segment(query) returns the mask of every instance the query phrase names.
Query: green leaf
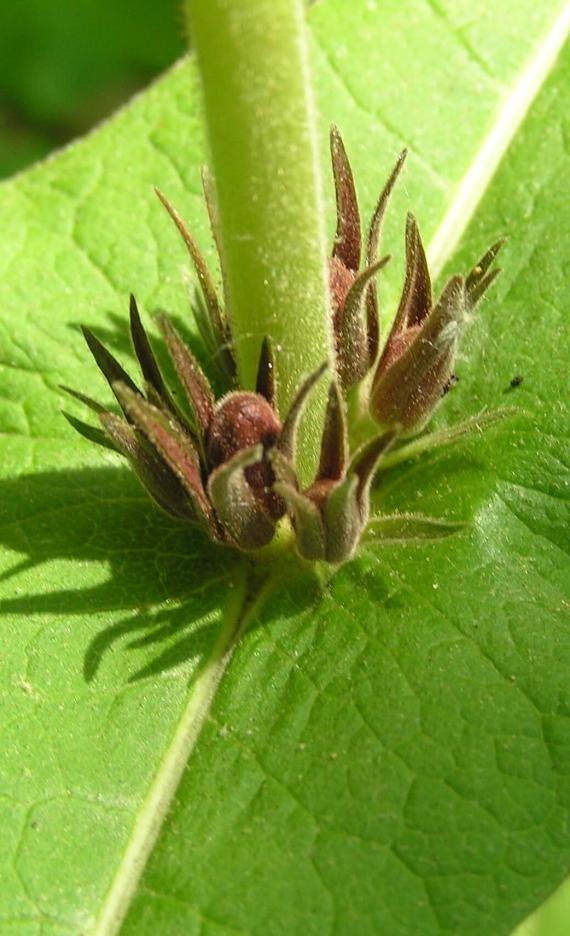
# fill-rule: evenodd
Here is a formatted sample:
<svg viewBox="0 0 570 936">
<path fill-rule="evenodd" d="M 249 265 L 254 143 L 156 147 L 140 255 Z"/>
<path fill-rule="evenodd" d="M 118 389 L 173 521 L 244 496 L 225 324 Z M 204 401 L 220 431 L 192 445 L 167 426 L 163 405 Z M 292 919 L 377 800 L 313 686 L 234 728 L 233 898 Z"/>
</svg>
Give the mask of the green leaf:
<svg viewBox="0 0 570 936">
<path fill-rule="evenodd" d="M 323 589 L 309 575 L 286 581 L 252 605 L 244 570 L 193 532 L 158 514 L 116 457 L 79 438 L 61 416 L 61 382 L 110 402 L 77 328 L 86 323 L 132 368 L 126 325 L 129 291 L 135 291 L 144 318 L 165 307 L 190 331 L 184 286 L 185 254 L 151 189 L 158 183 L 212 257 L 198 177 L 204 148 L 191 66 L 181 65 L 96 134 L 0 189 L 3 229 L 0 244 L 0 496 L 2 652 L 2 930 L 21 933 L 110 933 L 124 912 L 124 933 L 390 934 L 507 932 L 554 888 L 570 869 L 568 635 L 567 402 L 568 236 L 570 55 L 566 52 L 516 134 L 569 26 L 568 6 L 520 0 L 472 5 L 415 1 L 409 5 L 323 0 L 312 8 L 313 58 L 323 122 L 323 160 L 327 160 L 326 123 L 333 118 L 344 133 L 365 209 L 371 206 L 401 144 L 411 149 L 405 181 L 392 207 L 384 241 L 398 254 L 408 199 L 439 267 L 465 270 L 499 234 L 509 234 L 501 279 L 476 313 L 458 371 L 460 380 L 437 417 L 441 427 L 493 406 L 517 404 L 525 414 L 460 444 L 407 463 L 382 478 L 374 508 L 472 522 L 466 531 L 428 546 L 369 546 Z M 468 227 L 459 252 L 451 258 L 437 243 L 459 193 L 464 210 L 453 231 Z M 490 138 L 502 165 L 491 184 L 480 156 Z M 250 623 L 214 699 L 236 630 Z M 398 282 L 397 273 L 379 293 L 386 316 Z M 189 752 L 191 759 L 166 822 L 165 814 Z M 474 200 L 466 199 L 465 178 L 473 182 Z"/>
</svg>

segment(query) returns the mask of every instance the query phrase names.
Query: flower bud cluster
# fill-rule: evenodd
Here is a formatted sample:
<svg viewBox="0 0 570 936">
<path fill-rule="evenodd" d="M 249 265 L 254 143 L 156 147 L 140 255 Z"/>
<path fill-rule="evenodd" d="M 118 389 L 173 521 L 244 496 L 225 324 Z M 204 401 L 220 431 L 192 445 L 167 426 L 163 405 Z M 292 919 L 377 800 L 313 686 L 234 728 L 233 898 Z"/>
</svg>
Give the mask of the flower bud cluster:
<svg viewBox="0 0 570 936">
<path fill-rule="evenodd" d="M 375 276 L 390 258 L 377 259 L 378 243 L 389 197 L 406 158 L 406 150 L 401 153 L 378 201 L 369 226 L 363 268 L 361 254 L 361 221 L 351 167 L 338 130 L 333 127 L 331 133 L 331 151 L 337 203 L 337 230 L 330 265 L 330 284 L 339 379 L 345 392 L 369 376 L 368 408 L 373 419 L 382 426 L 398 425 L 400 436 L 415 434 L 425 426 L 451 383 L 461 329 L 465 319 L 500 271 L 490 268 L 503 242 L 499 241 L 485 254 L 467 277 L 455 276 L 450 279 L 437 301 L 433 301 L 431 280 L 424 248 L 415 218 L 408 213 L 405 236 L 406 260 L 405 282 L 397 311 L 384 345 L 380 349 L 378 297 Z"/>
<path fill-rule="evenodd" d="M 201 252 L 175 209 L 158 193 L 186 243 L 202 292 L 196 318 L 203 340 L 231 389 L 217 401 L 208 377 L 167 316 L 159 315 L 158 323 L 184 398 L 179 404 L 167 384 L 140 317 L 134 296 L 130 305 L 130 332 L 143 381 L 139 387 L 89 329 L 83 329 L 87 345 L 116 397 L 122 416 L 71 388 L 63 388 L 98 415 L 100 429 L 66 414 L 73 426 L 86 437 L 123 455 L 157 504 L 175 518 L 200 526 L 213 540 L 251 554 L 272 542 L 278 525 L 287 521 L 294 530 L 297 551 L 304 559 L 338 564 L 352 558 L 369 520 L 371 485 L 377 468 L 390 447 L 423 428 L 451 384 L 461 325 L 499 271 L 490 267 L 502 243 L 495 243 L 466 278 L 454 275 L 434 302 L 426 257 L 416 221 L 410 214 L 406 226 L 406 273 L 402 294 L 390 332 L 381 345 L 376 277 L 390 257 L 378 258 L 379 239 L 388 201 L 407 154 L 403 151 L 379 198 L 369 226 L 363 251 L 360 215 L 352 171 L 338 129 L 331 128 L 331 153 L 337 205 L 337 225 L 330 265 L 330 293 L 336 356 L 332 372 L 327 362 L 301 384 L 287 414 L 278 413 L 274 351 L 268 335 L 261 346 L 255 392 L 237 387 L 230 316 L 219 297 Z M 314 385 L 327 374 L 329 390 L 317 472 L 309 487 L 301 487 L 296 470 L 296 435 L 305 404 Z M 375 431 L 356 451 L 350 452 L 346 399 L 356 386 L 362 387 Z M 211 184 L 205 176 L 205 194 L 214 236 L 219 244 Z M 402 514 L 403 528 L 409 531 L 414 519 Z M 420 517 L 422 537 L 430 520 Z M 391 536 L 399 519 L 390 518 Z"/>
</svg>

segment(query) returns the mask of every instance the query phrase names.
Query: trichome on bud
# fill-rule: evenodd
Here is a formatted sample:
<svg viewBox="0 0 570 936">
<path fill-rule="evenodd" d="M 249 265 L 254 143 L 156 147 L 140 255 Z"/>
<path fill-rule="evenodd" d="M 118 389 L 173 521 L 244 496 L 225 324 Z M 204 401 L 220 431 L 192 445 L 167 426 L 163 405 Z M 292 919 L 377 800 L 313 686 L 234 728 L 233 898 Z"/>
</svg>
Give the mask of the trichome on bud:
<svg viewBox="0 0 570 936">
<path fill-rule="evenodd" d="M 454 380 L 454 365 L 462 323 L 500 271 L 491 267 L 502 242 L 495 243 L 466 277 L 453 276 L 434 302 L 427 260 L 416 220 L 408 214 L 405 233 L 406 273 L 400 302 L 387 338 L 381 343 L 376 278 L 390 257 L 378 258 L 381 230 L 389 198 L 407 155 L 403 150 L 376 204 L 363 246 L 361 221 L 353 175 L 340 132 L 333 126 L 330 139 L 337 212 L 336 232 L 329 267 L 331 310 L 336 354 L 333 366 L 326 362 L 303 381 L 287 413 L 278 413 L 276 387 L 277 369 L 270 335 L 262 342 L 255 392 L 237 386 L 230 309 L 221 301 L 202 255 L 180 216 L 159 191 L 158 195 L 184 239 L 201 288 L 196 317 L 201 336 L 229 389 L 216 401 L 209 379 L 166 315 L 158 315 L 158 324 L 185 398 L 178 404 L 164 377 L 132 296 L 130 308 L 130 332 L 143 379 L 140 388 L 90 330 L 82 329 L 88 346 L 123 412 L 120 416 L 74 389 L 63 388 L 98 414 L 100 429 L 66 414 L 73 426 L 86 437 L 123 455 L 157 504 L 175 518 L 200 526 L 214 541 L 253 554 L 272 542 L 279 524 L 288 524 L 295 534 L 296 550 L 306 560 L 341 564 L 353 556 L 369 521 L 371 483 L 390 448 L 392 463 L 399 447 L 405 458 L 405 439 L 422 431 Z M 324 377 L 330 382 L 317 473 L 309 487 L 301 487 L 296 467 L 296 436 L 303 410 L 313 386 Z M 376 538 L 425 539 L 432 528 L 434 537 L 452 532 L 458 526 L 409 514 L 372 519 Z M 356 387 L 365 403 L 373 427 L 364 441 L 351 452 L 352 427 L 347 423 L 347 398 Z M 211 180 L 203 176 L 207 208 L 219 253 L 219 241 Z M 449 432 L 450 442 L 471 428 L 472 423 Z M 433 435 L 434 444 L 446 441 L 445 434 Z"/>
</svg>

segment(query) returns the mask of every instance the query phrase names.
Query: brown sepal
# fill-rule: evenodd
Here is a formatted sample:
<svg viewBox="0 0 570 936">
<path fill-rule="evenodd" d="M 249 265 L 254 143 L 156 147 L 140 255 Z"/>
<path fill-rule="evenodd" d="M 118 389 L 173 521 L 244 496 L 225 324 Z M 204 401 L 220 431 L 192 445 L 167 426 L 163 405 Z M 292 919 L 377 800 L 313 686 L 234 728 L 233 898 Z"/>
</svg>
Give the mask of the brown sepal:
<svg viewBox="0 0 570 936">
<path fill-rule="evenodd" d="M 158 316 L 158 322 L 179 379 L 184 390 L 197 424 L 197 428 L 202 438 L 206 434 L 214 412 L 214 396 L 209 382 L 202 369 L 166 315 L 162 314 Z"/>
<path fill-rule="evenodd" d="M 278 450 L 294 465 L 295 459 L 296 437 L 301 416 L 309 393 L 328 368 L 328 362 L 324 362 L 321 366 L 304 380 L 291 404 L 283 425 L 277 444 Z"/>
<path fill-rule="evenodd" d="M 334 326 L 337 356 L 337 372 L 343 389 L 347 390 L 361 380 L 366 374 L 373 363 L 369 355 L 368 329 L 364 319 L 362 306 L 365 292 L 370 282 L 376 275 L 391 259 L 388 255 L 365 269 L 355 277 L 342 303 L 337 309 L 334 316 Z"/>
<path fill-rule="evenodd" d="M 344 402 L 337 383 L 334 379 L 330 384 L 324 426 L 321 443 L 320 460 L 315 482 L 327 480 L 337 481 L 341 479 L 345 470 L 348 453 L 348 435 Z"/>
<path fill-rule="evenodd" d="M 346 269 L 357 272 L 360 266 L 361 248 L 361 227 L 359 210 L 354 180 L 347 154 L 338 128 L 332 124 L 330 131 L 330 146 L 336 197 L 337 223 L 333 249 L 333 257 L 338 259 Z"/>
<path fill-rule="evenodd" d="M 176 414 L 176 406 L 164 381 L 157 361 L 144 328 L 141 321 L 135 297 L 131 293 L 130 300 L 130 329 L 134 350 L 146 383 L 153 392 L 149 395 L 156 402 L 163 405 L 172 412 Z"/>
<path fill-rule="evenodd" d="M 114 388 L 132 422 L 153 447 L 181 484 L 193 505 L 197 514 L 203 521 L 204 527 L 214 534 L 219 534 L 212 510 L 203 487 L 199 457 L 190 437 L 173 418 L 167 418 L 163 412 L 145 400 L 133 394 L 129 388 L 119 384 Z"/>
<path fill-rule="evenodd" d="M 381 193 L 372 216 L 368 232 L 366 254 L 366 265 L 371 266 L 377 259 L 382 228 L 387 206 L 393 189 L 404 164 L 408 152 L 404 148 L 399 155 L 393 170 Z M 367 325 L 370 362 L 374 363 L 378 355 L 380 338 L 378 296 L 376 281 L 372 279 L 368 286 L 366 303 L 367 313 Z"/>
<path fill-rule="evenodd" d="M 90 329 L 85 326 L 80 326 L 88 347 L 92 354 L 101 372 L 102 372 L 111 388 L 116 395 L 113 385 L 117 383 L 121 383 L 130 388 L 133 393 L 140 395 L 140 390 L 117 360 L 105 347 L 93 333 Z M 122 402 L 117 397 L 119 404 Z"/>
</svg>

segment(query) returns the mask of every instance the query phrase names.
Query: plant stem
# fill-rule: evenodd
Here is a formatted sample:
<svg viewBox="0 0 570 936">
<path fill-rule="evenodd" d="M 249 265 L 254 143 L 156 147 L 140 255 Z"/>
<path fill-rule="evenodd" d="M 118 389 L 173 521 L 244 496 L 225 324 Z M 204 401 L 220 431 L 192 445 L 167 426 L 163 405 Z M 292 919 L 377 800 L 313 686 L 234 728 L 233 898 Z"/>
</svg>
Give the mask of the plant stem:
<svg viewBox="0 0 570 936">
<path fill-rule="evenodd" d="M 332 356 L 332 333 L 328 296 L 324 219 L 316 140 L 315 119 L 307 57 L 307 45 L 303 0 L 186 0 L 189 24 L 202 80 L 210 147 L 217 192 L 223 260 L 241 386 L 254 388 L 261 340 L 270 334 L 276 347 L 279 409 L 283 417 L 302 378 Z M 324 379 L 310 399 L 299 448 L 302 475 L 316 464 L 327 384 Z"/>
</svg>

